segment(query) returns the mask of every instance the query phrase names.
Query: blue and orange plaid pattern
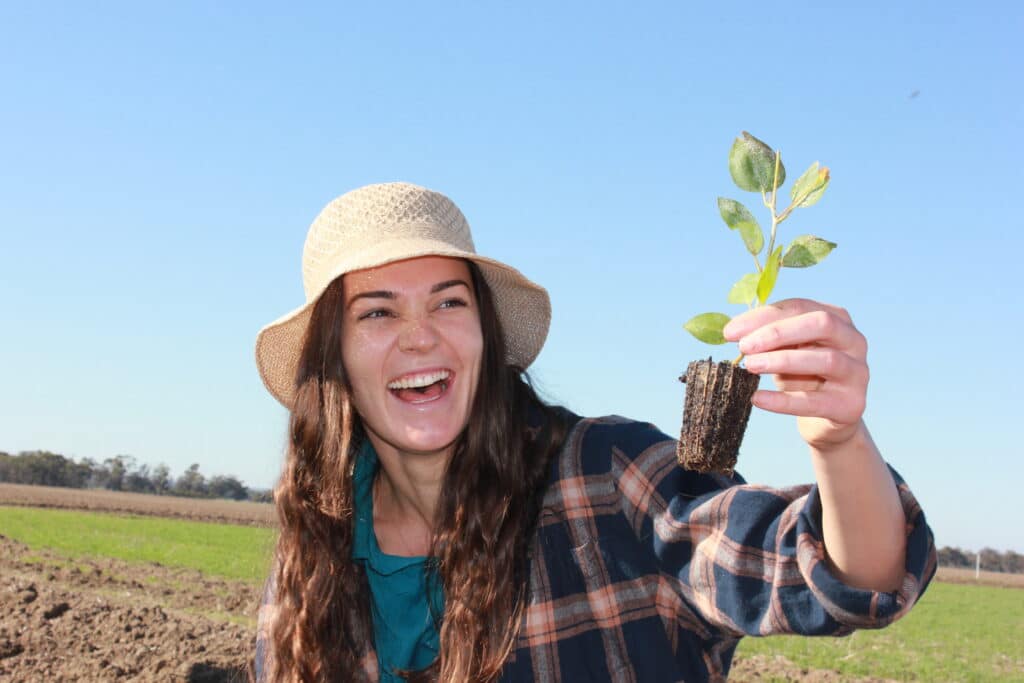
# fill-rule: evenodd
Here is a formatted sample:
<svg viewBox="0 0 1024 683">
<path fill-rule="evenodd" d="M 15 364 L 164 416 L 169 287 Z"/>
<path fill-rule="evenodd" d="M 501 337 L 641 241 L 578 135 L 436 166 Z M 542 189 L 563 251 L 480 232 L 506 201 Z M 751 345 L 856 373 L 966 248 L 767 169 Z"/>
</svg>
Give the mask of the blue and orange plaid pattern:
<svg viewBox="0 0 1024 683">
<path fill-rule="evenodd" d="M 503 672 L 502 681 L 600 682 L 725 681 L 740 637 L 788 634 L 840 636 L 859 628 L 882 628 L 911 609 L 936 571 L 936 554 L 932 534 L 913 495 L 894 471 L 907 522 L 907 570 L 901 588 L 890 594 L 847 587 L 830 572 L 822 542 L 820 502 L 814 485 L 776 489 L 743 483 L 742 478 L 701 474 L 678 467 L 675 441 L 651 425 L 616 417 L 583 419 L 572 416 L 575 424 L 559 457 L 554 461 L 539 523 L 530 576 L 530 596 L 517 644 Z M 370 644 L 365 669 L 352 677 L 377 680 L 376 658 Z M 261 607 L 261 625 L 265 625 L 273 606 Z M 257 660 L 262 660 L 266 641 L 259 639 Z"/>
</svg>

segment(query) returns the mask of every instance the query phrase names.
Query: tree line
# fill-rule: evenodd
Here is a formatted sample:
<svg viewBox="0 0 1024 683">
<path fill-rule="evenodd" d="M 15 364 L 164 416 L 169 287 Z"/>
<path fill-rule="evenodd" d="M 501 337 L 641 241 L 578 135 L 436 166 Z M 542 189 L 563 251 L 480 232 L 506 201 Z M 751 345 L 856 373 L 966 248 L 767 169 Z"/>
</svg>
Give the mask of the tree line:
<svg viewBox="0 0 1024 683">
<path fill-rule="evenodd" d="M 179 476 L 174 477 L 166 464 L 161 463 L 153 467 L 140 463 L 131 455 L 118 455 L 99 462 L 90 458 L 83 458 L 77 461 L 56 453 L 45 451 L 28 451 L 12 455 L 0 451 L 0 482 L 79 488 L 85 488 L 202 498 L 215 498 L 264 502 L 272 502 L 272 492 L 268 490 L 250 489 L 234 476 L 214 476 L 208 478 L 199 471 L 199 464 L 193 464 Z M 938 562 L 940 566 L 974 568 L 979 554 L 982 570 L 1008 573 L 1024 573 L 1024 556 L 1011 550 L 1002 553 L 991 548 L 984 548 L 977 552 L 947 546 L 938 549 Z"/>
<path fill-rule="evenodd" d="M 174 477 L 166 464 L 161 463 L 153 467 L 140 463 L 131 455 L 118 455 L 99 462 L 90 458 L 83 458 L 77 461 L 56 453 L 45 451 L 27 451 L 12 455 L 0 451 L 0 482 L 79 488 L 97 489 L 202 498 L 218 498 L 272 503 L 272 494 L 269 490 L 249 489 L 237 477 L 216 475 L 208 478 L 199 471 L 199 463 L 193 464 L 179 476 Z"/>
<path fill-rule="evenodd" d="M 966 551 L 956 547 L 947 547 L 938 549 L 938 565 L 948 567 L 975 568 L 978 557 L 980 555 L 980 565 L 982 570 L 1009 573 L 1024 573 L 1024 556 L 1011 550 L 1001 553 L 991 548 L 984 548 L 976 553 L 972 551 Z"/>
</svg>

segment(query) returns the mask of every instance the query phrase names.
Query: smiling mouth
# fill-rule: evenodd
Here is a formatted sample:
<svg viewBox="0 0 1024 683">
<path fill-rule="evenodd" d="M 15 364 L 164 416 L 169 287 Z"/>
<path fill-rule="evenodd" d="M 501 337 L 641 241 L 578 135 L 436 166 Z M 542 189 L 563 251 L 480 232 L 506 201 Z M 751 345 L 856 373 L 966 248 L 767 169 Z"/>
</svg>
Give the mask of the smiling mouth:
<svg viewBox="0 0 1024 683">
<path fill-rule="evenodd" d="M 443 369 L 423 373 L 407 375 L 388 383 L 387 387 L 394 396 L 405 403 L 418 404 L 430 402 L 441 398 L 447 391 L 453 379 L 453 373 L 449 370 Z"/>
</svg>

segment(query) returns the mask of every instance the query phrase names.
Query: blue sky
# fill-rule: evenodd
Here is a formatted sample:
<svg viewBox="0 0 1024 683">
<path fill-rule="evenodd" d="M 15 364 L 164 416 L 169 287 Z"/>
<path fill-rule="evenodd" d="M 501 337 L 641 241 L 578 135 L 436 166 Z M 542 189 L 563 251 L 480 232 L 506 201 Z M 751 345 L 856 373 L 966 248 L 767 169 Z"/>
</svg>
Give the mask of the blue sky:
<svg viewBox="0 0 1024 683">
<path fill-rule="evenodd" d="M 792 179 L 816 159 L 832 169 L 833 183 L 821 202 L 782 225 L 780 239 L 813 232 L 840 244 L 822 267 L 783 273 L 775 297 L 805 296 L 845 306 L 869 340 L 872 375 L 866 418 L 878 444 L 918 495 L 942 545 L 1024 550 L 1024 505 L 1016 485 L 1024 473 L 1017 359 L 1024 318 L 1017 287 L 1024 244 L 1020 209 L 1024 11 L 1018 3 L 859 3 L 831 9 L 820 3 L 572 3 L 361 3 L 284 6 L 252 3 L 102 3 L 6 3 L 0 7 L 0 314 L 0 450 L 49 449 L 75 458 L 127 455 L 180 472 L 195 461 L 206 474 L 236 474 L 252 486 L 271 486 L 280 468 L 287 416 L 260 384 L 251 356 L 257 329 L 301 303 L 300 258 L 305 231 L 322 206 L 340 193 L 371 182 L 407 180 L 448 193 L 470 218 L 479 252 L 507 261 L 549 289 L 555 310 L 551 335 L 532 373 L 548 397 L 584 414 L 621 413 L 678 433 L 684 388 L 675 379 L 689 361 L 712 352 L 682 331 L 682 322 L 705 309 L 739 313 L 724 297 L 750 260 L 717 215 L 716 196 L 734 196 L 759 211 L 756 198 L 733 187 L 725 164 L 731 140 L 745 129 L 781 149 Z M 778 485 L 810 480 L 811 468 L 791 418 L 754 412 L 739 465 L 748 480 Z"/>
</svg>

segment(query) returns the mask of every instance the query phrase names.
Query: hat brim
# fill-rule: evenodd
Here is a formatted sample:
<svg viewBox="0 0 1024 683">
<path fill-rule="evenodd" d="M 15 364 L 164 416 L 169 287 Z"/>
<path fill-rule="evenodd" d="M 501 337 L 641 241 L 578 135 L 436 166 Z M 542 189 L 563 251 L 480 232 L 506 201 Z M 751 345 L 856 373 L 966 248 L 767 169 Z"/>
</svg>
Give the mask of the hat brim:
<svg viewBox="0 0 1024 683">
<path fill-rule="evenodd" d="M 358 260 L 341 258 L 319 291 L 307 294 L 308 302 L 260 329 L 257 335 L 255 353 L 258 370 L 266 388 L 280 403 L 290 410 L 293 406 L 300 353 L 313 308 L 328 285 L 344 274 L 423 256 L 443 256 L 467 259 L 478 265 L 490 289 L 506 341 L 506 359 L 509 364 L 525 369 L 536 359 L 546 339 L 550 327 L 551 305 L 546 290 L 528 279 L 517 270 L 501 262 L 469 252 L 458 250 L 447 244 L 429 240 L 406 239 L 386 241 L 358 254 Z"/>
</svg>

